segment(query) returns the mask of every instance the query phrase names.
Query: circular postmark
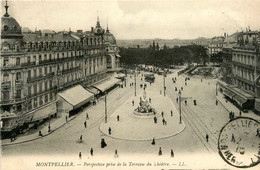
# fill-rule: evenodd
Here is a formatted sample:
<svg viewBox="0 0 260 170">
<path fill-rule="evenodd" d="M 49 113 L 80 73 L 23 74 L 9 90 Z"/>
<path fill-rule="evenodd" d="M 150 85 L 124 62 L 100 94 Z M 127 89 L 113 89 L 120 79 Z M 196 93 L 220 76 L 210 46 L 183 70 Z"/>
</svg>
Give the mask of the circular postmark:
<svg viewBox="0 0 260 170">
<path fill-rule="evenodd" d="M 234 119 L 225 125 L 221 130 L 219 136 L 218 143 L 218 147 L 219 153 L 223 160 L 225 160 L 229 164 L 235 167 L 242 168 L 251 167 L 259 164 L 260 160 L 260 124 L 258 121 L 251 118 L 244 117 L 240 117 Z"/>
</svg>

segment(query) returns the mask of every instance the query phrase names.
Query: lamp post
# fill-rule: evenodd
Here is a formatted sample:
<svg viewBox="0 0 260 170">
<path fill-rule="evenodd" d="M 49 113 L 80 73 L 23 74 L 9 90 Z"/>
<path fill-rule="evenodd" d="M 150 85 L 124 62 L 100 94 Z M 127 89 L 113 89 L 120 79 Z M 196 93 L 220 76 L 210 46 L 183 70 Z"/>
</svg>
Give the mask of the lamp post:
<svg viewBox="0 0 260 170">
<path fill-rule="evenodd" d="M 217 82 L 216 85 L 216 96 L 218 96 L 217 86 Z"/>
<path fill-rule="evenodd" d="M 135 81 L 135 97 L 136 95 L 136 72 L 134 73 Z"/>
<path fill-rule="evenodd" d="M 107 123 L 107 92 L 105 95 L 105 123 Z"/>
<path fill-rule="evenodd" d="M 165 97 L 165 87 L 166 89 L 165 82 L 165 77 L 166 75 L 164 71 L 163 78 L 163 83 L 164 95 Z"/>
<path fill-rule="evenodd" d="M 180 119 L 180 123 L 179 121 L 180 125 L 182 122 L 181 109 L 181 98 L 182 100 L 181 95 L 181 90 L 179 90 L 179 109 Z"/>
</svg>

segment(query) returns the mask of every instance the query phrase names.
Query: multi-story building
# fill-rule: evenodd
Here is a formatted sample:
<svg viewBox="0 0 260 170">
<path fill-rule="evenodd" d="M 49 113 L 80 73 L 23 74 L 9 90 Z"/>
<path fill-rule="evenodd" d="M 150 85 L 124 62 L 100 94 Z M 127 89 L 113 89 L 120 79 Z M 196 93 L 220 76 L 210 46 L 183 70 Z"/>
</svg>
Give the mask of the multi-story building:
<svg viewBox="0 0 260 170">
<path fill-rule="evenodd" d="M 232 81 L 224 92 L 224 94 L 237 104 L 241 109 L 253 109 L 259 113 L 260 111 L 260 82 L 259 84 L 260 76 L 260 55 L 259 51 L 260 37 L 260 32 L 256 31 L 251 31 L 250 29 L 244 32 L 237 33 L 237 44 L 231 48 L 232 54 L 232 59 L 231 63 L 232 69 Z M 230 60 L 230 49 L 228 58 L 225 53 L 223 60 Z M 230 78 L 227 75 L 226 78 Z"/>
<path fill-rule="evenodd" d="M 76 32 L 43 33 L 40 31 L 22 33 L 21 27 L 17 21 L 8 14 L 8 5 L 5 4 L 6 12 L 1 19 L 1 56 L 0 69 L 1 77 L 0 102 L 1 134 L 9 134 L 13 132 L 29 126 L 59 113 L 59 108 L 62 113 L 62 106 L 60 101 L 69 90 L 74 88 L 74 92 L 77 85 L 77 92 L 81 94 L 83 93 L 87 96 L 92 96 L 83 88 L 78 86 L 86 87 L 109 76 L 109 73 L 119 70 L 119 51 L 117 47 L 115 37 L 107 30 L 106 32 L 100 25 L 98 18 L 96 27 L 90 31 L 84 32 L 80 30 Z M 81 106 L 89 99 L 82 99 L 82 101 L 77 101 L 71 110 Z M 77 94 L 72 93 L 69 95 L 75 95 L 77 99 Z"/>
<path fill-rule="evenodd" d="M 207 53 L 210 58 L 211 56 L 218 53 L 222 51 L 223 46 L 226 35 L 225 33 L 225 37 L 221 36 L 220 37 L 216 37 L 212 38 L 212 39 L 207 48 Z"/>
</svg>

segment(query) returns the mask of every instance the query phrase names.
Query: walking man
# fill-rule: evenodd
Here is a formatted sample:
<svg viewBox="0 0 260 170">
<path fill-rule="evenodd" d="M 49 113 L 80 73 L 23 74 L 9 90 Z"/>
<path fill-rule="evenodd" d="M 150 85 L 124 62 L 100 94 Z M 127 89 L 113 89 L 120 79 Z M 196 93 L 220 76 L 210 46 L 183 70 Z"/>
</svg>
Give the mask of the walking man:
<svg viewBox="0 0 260 170">
<path fill-rule="evenodd" d="M 187 100 L 183 101 L 185 102 L 185 105 L 187 105 Z"/>
<path fill-rule="evenodd" d="M 91 148 L 90 151 L 91 156 L 93 156 L 93 148 Z"/>
<path fill-rule="evenodd" d="M 171 150 L 171 157 L 174 157 L 174 153 L 172 149 Z"/>
<path fill-rule="evenodd" d="M 155 139 L 154 137 L 151 144 L 154 145 L 155 145 Z"/>
<path fill-rule="evenodd" d="M 111 130 L 110 126 L 108 130 L 109 134 L 110 136 L 111 134 Z"/>
<path fill-rule="evenodd" d="M 87 125 L 86 121 L 84 121 L 84 122 L 84 126 L 86 129 Z"/>
<path fill-rule="evenodd" d="M 209 138 L 208 134 L 206 134 L 206 140 L 208 143 Z"/>
<path fill-rule="evenodd" d="M 82 134 L 80 137 L 80 142 L 82 142 Z"/>
<path fill-rule="evenodd" d="M 171 109 L 171 118 L 173 115 L 173 113 Z"/>
<path fill-rule="evenodd" d="M 162 111 L 161 116 L 164 117 L 164 112 L 163 113 Z"/>
<path fill-rule="evenodd" d="M 160 146 L 159 149 L 158 155 L 161 156 L 162 155 L 162 151 Z"/>
<path fill-rule="evenodd" d="M 157 119 L 158 118 L 154 117 L 154 123 L 157 124 Z"/>
<path fill-rule="evenodd" d="M 90 119 L 89 118 L 88 113 L 86 113 L 86 120 Z"/>
<path fill-rule="evenodd" d="M 134 100 L 132 100 L 132 104 L 134 107 Z"/>
<path fill-rule="evenodd" d="M 118 153 L 116 148 L 114 157 L 117 158 L 118 157 Z"/>
<path fill-rule="evenodd" d="M 81 159 L 82 155 L 80 151 L 79 154 L 79 159 Z"/>
<path fill-rule="evenodd" d="M 117 115 L 117 121 L 119 121 L 119 115 Z"/>
</svg>

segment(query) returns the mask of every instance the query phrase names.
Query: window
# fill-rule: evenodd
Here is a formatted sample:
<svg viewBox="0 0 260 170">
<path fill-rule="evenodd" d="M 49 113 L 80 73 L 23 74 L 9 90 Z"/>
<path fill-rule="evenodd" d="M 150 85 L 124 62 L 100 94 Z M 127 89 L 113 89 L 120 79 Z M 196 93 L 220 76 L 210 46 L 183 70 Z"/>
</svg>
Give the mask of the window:
<svg viewBox="0 0 260 170">
<path fill-rule="evenodd" d="M 28 110 L 31 110 L 32 108 L 32 100 L 29 100 L 28 105 Z"/>
<path fill-rule="evenodd" d="M 27 63 L 30 63 L 30 56 L 28 56 L 27 59 Z"/>
<path fill-rule="evenodd" d="M 17 72 L 16 75 L 16 80 L 20 80 L 21 78 L 21 72 Z"/>
<path fill-rule="evenodd" d="M 47 54 L 44 55 L 44 60 L 47 60 Z"/>
<path fill-rule="evenodd" d="M 31 86 L 28 86 L 28 97 L 32 96 L 31 95 Z"/>
<path fill-rule="evenodd" d="M 47 67 L 45 67 L 44 70 L 44 74 L 47 75 Z"/>
<path fill-rule="evenodd" d="M 3 66 L 8 66 L 9 62 L 9 58 L 5 57 L 4 58 Z"/>
<path fill-rule="evenodd" d="M 39 68 L 39 76 L 42 76 L 42 68 Z"/>
<path fill-rule="evenodd" d="M 16 90 L 16 99 L 20 99 L 21 97 L 21 90 L 19 89 L 20 90 Z"/>
<path fill-rule="evenodd" d="M 40 54 L 39 57 L 39 63 L 42 59 L 41 55 Z"/>
<path fill-rule="evenodd" d="M 52 56 L 53 55 L 49 54 L 49 60 L 52 60 Z"/>
<path fill-rule="evenodd" d="M 34 101 L 34 107 L 37 107 L 37 98 L 35 98 Z"/>
<path fill-rule="evenodd" d="M 9 81 L 9 75 L 6 71 L 3 75 L 3 80 L 4 82 Z"/>
<path fill-rule="evenodd" d="M 35 84 L 34 87 L 34 95 L 37 94 L 37 84 Z"/>
<path fill-rule="evenodd" d="M 4 25 L 4 31 L 8 31 L 8 29 L 9 29 L 7 25 Z"/>
<path fill-rule="evenodd" d="M 45 87 L 44 87 L 46 91 L 48 88 L 48 82 L 46 80 L 44 84 Z"/>
<path fill-rule="evenodd" d="M 43 92 L 42 91 L 42 82 L 40 82 L 39 85 L 39 93 Z"/>
<path fill-rule="evenodd" d="M 31 79 L 31 70 L 29 70 L 28 73 L 28 79 Z"/>
<path fill-rule="evenodd" d="M 36 56 L 33 56 L 33 61 L 36 62 Z"/>
<path fill-rule="evenodd" d="M 49 102 L 48 101 L 48 94 L 46 94 L 45 97 L 45 103 Z"/>
<path fill-rule="evenodd" d="M 16 59 L 16 66 L 19 66 L 20 64 L 20 58 L 18 56 Z"/>
<path fill-rule="evenodd" d="M 53 99 L 53 93 L 50 93 L 50 101 L 54 100 Z"/>
<path fill-rule="evenodd" d="M 42 105 L 43 103 L 43 96 L 40 96 L 39 104 Z"/>
<path fill-rule="evenodd" d="M 3 100 L 6 101 L 10 99 L 10 97 L 9 99 L 10 95 L 9 91 L 4 91 L 2 92 L 3 96 Z"/>
<path fill-rule="evenodd" d="M 52 86 L 52 80 L 50 80 L 50 86 L 49 86 L 51 90 Z"/>
</svg>

